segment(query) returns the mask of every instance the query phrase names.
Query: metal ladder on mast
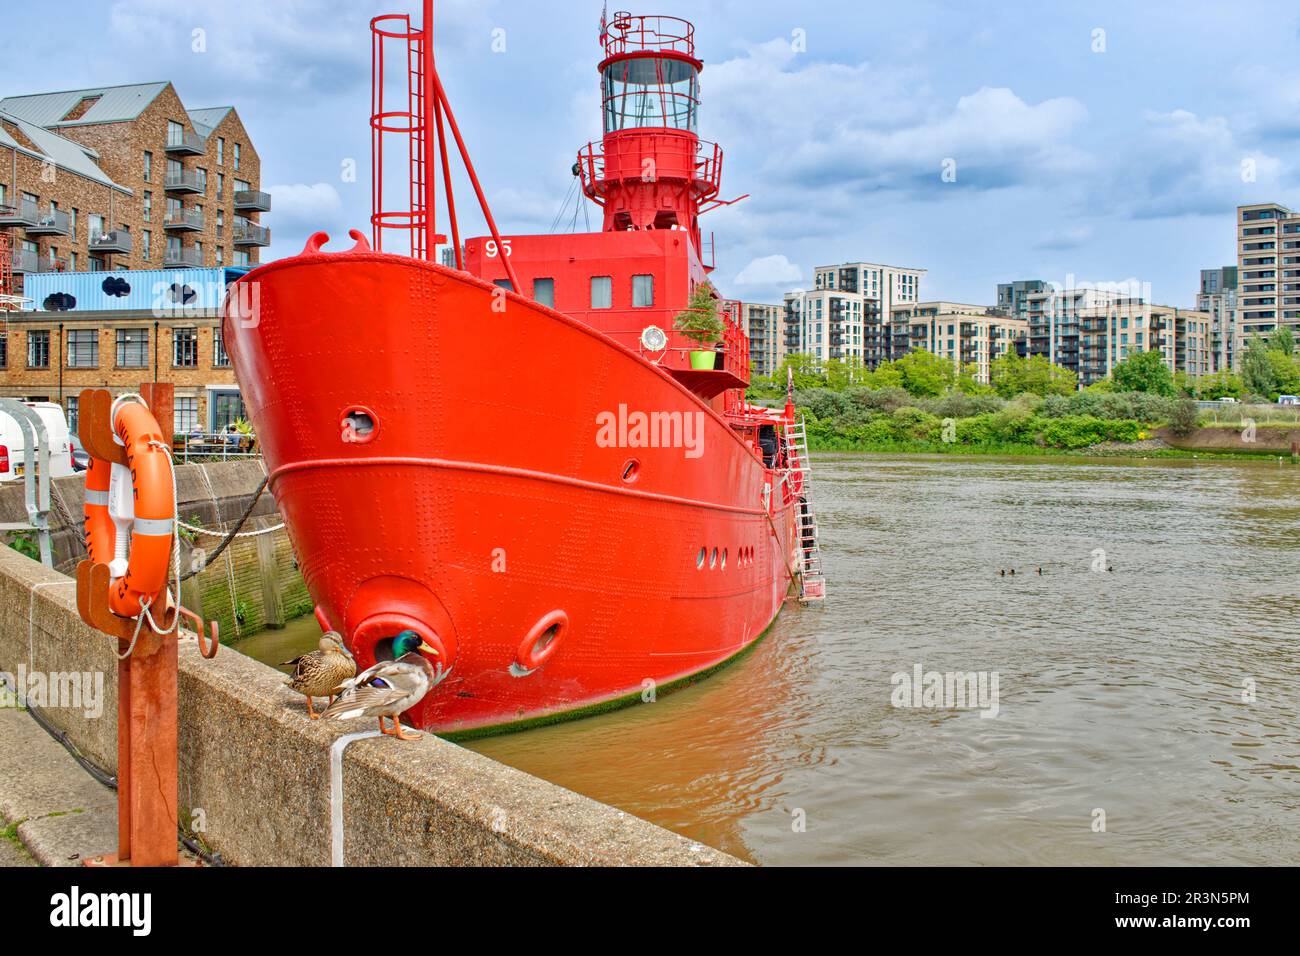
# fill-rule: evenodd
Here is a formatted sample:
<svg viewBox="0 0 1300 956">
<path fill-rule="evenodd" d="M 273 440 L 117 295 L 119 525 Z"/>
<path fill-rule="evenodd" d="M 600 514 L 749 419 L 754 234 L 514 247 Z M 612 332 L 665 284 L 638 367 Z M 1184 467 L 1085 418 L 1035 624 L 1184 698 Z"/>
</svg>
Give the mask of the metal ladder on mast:
<svg viewBox="0 0 1300 956">
<path fill-rule="evenodd" d="M 811 475 L 811 462 L 808 450 L 805 420 L 801 417 L 797 422 L 785 425 L 785 432 L 788 460 L 798 463 L 792 469 L 800 474 L 801 497 L 796 523 L 799 537 L 800 602 L 805 603 L 825 600 L 825 578 L 822 566 L 817 518 L 812 498 Z"/>
</svg>

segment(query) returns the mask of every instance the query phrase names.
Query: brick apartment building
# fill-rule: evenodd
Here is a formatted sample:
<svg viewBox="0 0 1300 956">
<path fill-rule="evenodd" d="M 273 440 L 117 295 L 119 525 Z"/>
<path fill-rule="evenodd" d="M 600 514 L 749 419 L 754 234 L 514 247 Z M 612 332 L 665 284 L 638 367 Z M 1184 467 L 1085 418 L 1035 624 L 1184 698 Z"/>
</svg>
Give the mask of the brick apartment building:
<svg viewBox="0 0 1300 956">
<path fill-rule="evenodd" d="M 272 204 L 261 188 L 260 158 L 234 107 L 186 110 L 171 83 L 161 82 L 0 98 L 0 395 L 60 401 L 75 426 L 77 393 L 84 387 L 107 387 L 116 392 L 136 390 L 145 381 L 171 382 L 175 387 L 177 428 L 215 428 L 243 415 L 243 409 L 217 325 L 220 303 L 228 281 L 259 263 L 259 252 L 271 239 L 260 218 Z M 184 301 L 176 302 L 158 294 L 158 289 L 186 289 Z"/>
<path fill-rule="evenodd" d="M 0 230 L 8 233 L 12 259 L 11 291 L 21 291 L 23 276 L 34 272 L 255 266 L 270 237 L 259 216 L 270 209 L 270 197 L 260 190 L 260 159 L 234 107 L 187 110 L 169 81 L 0 98 Z"/>
</svg>

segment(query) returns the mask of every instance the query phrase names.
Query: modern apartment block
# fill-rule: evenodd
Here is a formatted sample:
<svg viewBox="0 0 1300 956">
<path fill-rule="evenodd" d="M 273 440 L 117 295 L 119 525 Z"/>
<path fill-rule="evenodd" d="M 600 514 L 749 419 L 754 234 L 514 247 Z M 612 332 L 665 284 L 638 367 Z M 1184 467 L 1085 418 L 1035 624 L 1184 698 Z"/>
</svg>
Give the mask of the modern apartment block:
<svg viewBox="0 0 1300 956">
<path fill-rule="evenodd" d="M 949 359 L 961 366 L 974 366 L 977 381 L 989 384 L 992 360 L 1015 349 L 1017 340 L 1024 337 L 1029 329 L 1027 320 L 1002 314 L 1000 309 L 983 306 L 939 301 L 896 306 L 890 316 L 895 329 L 905 325 L 908 330 L 908 351 L 920 348 Z"/>
<path fill-rule="evenodd" d="M 1002 283 L 997 286 L 997 310 L 1008 316 L 1028 322 L 1029 302 L 1028 297 L 1032 294 L 1048 291 L 1049 285 L 1043 280 L 1019 280 L 1009 283 Z"/>
<path fill-rule="evenodd" d="M 881 316 L 887 324 L 895 306 L 914 304 L 920 300 L 920 283 L 928 270 L 886 265 L 878 263 L 852 262 L 835 265 L 816 267 L 814 271 L 814 288 L 818 291 L 832 290 L 843 293 L 860 295 L 875 302 Z M 887 329 L 887 340 L 883 343 L 884 353 L 880 360 L 894 359 L 906 351 L 907 331 L 905 327 L 901 329 Z"/>
<path fill-rule="evenodd" d="M 106 388 L 117 394 L 137 391 L 143 382 L 173 383 L 175 431 L 216 431 L 245 414 L 219 325 L 227 285 L 244 272 L 241 268 L 181 270 L 135 270 L 108 274 L 48 273 L 28 276 L 28 293 L 37 300 L 36 308 L 4 313 L 0 328 L 0 396 L 60 402 L 76 430 L 78 393 L 85 388 Z M 54 310 L 40 307 L 46 303 L 59 306 Z"/>
<path fill-rule="evenodd" d="M 1237 340 L 1237 300 L 1238 266 L 1226 266 L 1221 268 L 1200 270 L 1200 287 L 1196 301 L 1196 310 L 1211 315 L 1211 339 L 1210 344 L 1211 372 L 1230 371 L 1236 368 L 1237 357 L 1240 353 L 1240 344 Z"/>
<path fill-rule="evenodd" d="M 797 353 L 812 355 L 818 362 L 858 360 L 869 370 L 890 359 L 889 327 L 884 320 L 878 300 L 856 291 L 836 291 L 824 289 L 786 293 L 784 299 L 784 351 L 786 355 Z"/>
<path fill-rule="evenodd" d="M 751 375 L 771 376 L 780 366 L 785 358 L 785 308 L 780 305 L 748 303 L 737 300 L 726 300 L 724 306 L 747 333 L 749 340 Z"/>
<path fill-rule="evenodd" d="M 1025 354 L 1046 356 L 1054 364 L 1079 374 L 1081 381 L 1085 376 L 1081 361 L 1080 339 L 1082 315 L 1088 311 L 1130 301 L 1143 301 L 1115 291 L 1088 286 L 1073 287 L 1069 286 L 1058 287 L 1046 282 L 1042 290 L 1024 293 L 1025 315 L 1028 325 Z"/>
<path fill-rule="evenodd" d="M 270 197 L 261 190 L 260 158 L 234 107 L 187 110 L 169 81 L 0 98 L 0 229 L 9 232 L 14 291 L 21 287 L 22 276 L 40 272 L 178 268 L 253 267 L 259 262 L 259 250 L 270 243 L 270 231 L 259 223 L 261 214 L 270 210 Z"/>
<path fill-rule="evenodd" d="M 1106 378 L 1118 363 L 1131 355 L 1154 350 L 1160 352 L 1171 373 L 1183 372 L 1190 376 L 1204 375 L 1212 370 L 1212 333 L 1213 317 L 1207 312 L 1149 304 L 1137 298 L 1123 298 L 1079 308 L 1073 318 L 1080 333 L 1077 371 L 1081 388 Z"/>
<path fill-rule="evenodd" d="M 1237 321 L 1239 342 L 1258 332 L 1265 337 L 1280 326 L 1300 327 L 1300 214 L 1276 203 L 1241 205 L 1237 209 L 1238 270 L 1237 279 Z"/>
</svg>

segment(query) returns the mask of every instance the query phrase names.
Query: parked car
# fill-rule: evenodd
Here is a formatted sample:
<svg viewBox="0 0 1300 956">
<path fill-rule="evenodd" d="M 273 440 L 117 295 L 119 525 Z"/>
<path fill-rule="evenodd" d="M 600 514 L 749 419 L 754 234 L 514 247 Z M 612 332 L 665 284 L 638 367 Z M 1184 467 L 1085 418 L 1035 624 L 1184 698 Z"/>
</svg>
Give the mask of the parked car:
<svg viewBox="0 0 1300 956">
<path fill-rule="evenodd" d="M 75 472 L 68 424 L 61 404 L 50 402 L 25 402 L 26 406 L 36 412 L 46 427 L 50 459 L 50 477 L 54 478 L 70 476 Z M 25 466 L 26 430 L 10 415 L 0 410 L 0 481 L 22 479 Z"/>
<path fill-rule="evenodd" d="M 1280 395 L 1278 399 L 1278 404 L 1286 406 L 1296 406 L 1300 405 L 1300 396 L 1294 395 Z"/>
</svg>

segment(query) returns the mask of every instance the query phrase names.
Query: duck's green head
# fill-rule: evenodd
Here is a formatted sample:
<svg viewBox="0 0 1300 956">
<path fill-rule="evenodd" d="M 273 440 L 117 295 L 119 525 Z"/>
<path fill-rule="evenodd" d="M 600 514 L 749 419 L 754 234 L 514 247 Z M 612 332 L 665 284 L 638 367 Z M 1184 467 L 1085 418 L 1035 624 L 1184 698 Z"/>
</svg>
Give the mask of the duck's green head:
<svg viewBox="0 0 1300 956">
<path fill-rule="evenodd" d="M 423 651 L 436 657 L 439 656 L 438 651 L 424 642 L 420 635 L 411 630 L 404 630 L 398 634 L 394 640 L 393 649 L 395 658 L 400 658 L 409 653 Z"/>
</svg>

